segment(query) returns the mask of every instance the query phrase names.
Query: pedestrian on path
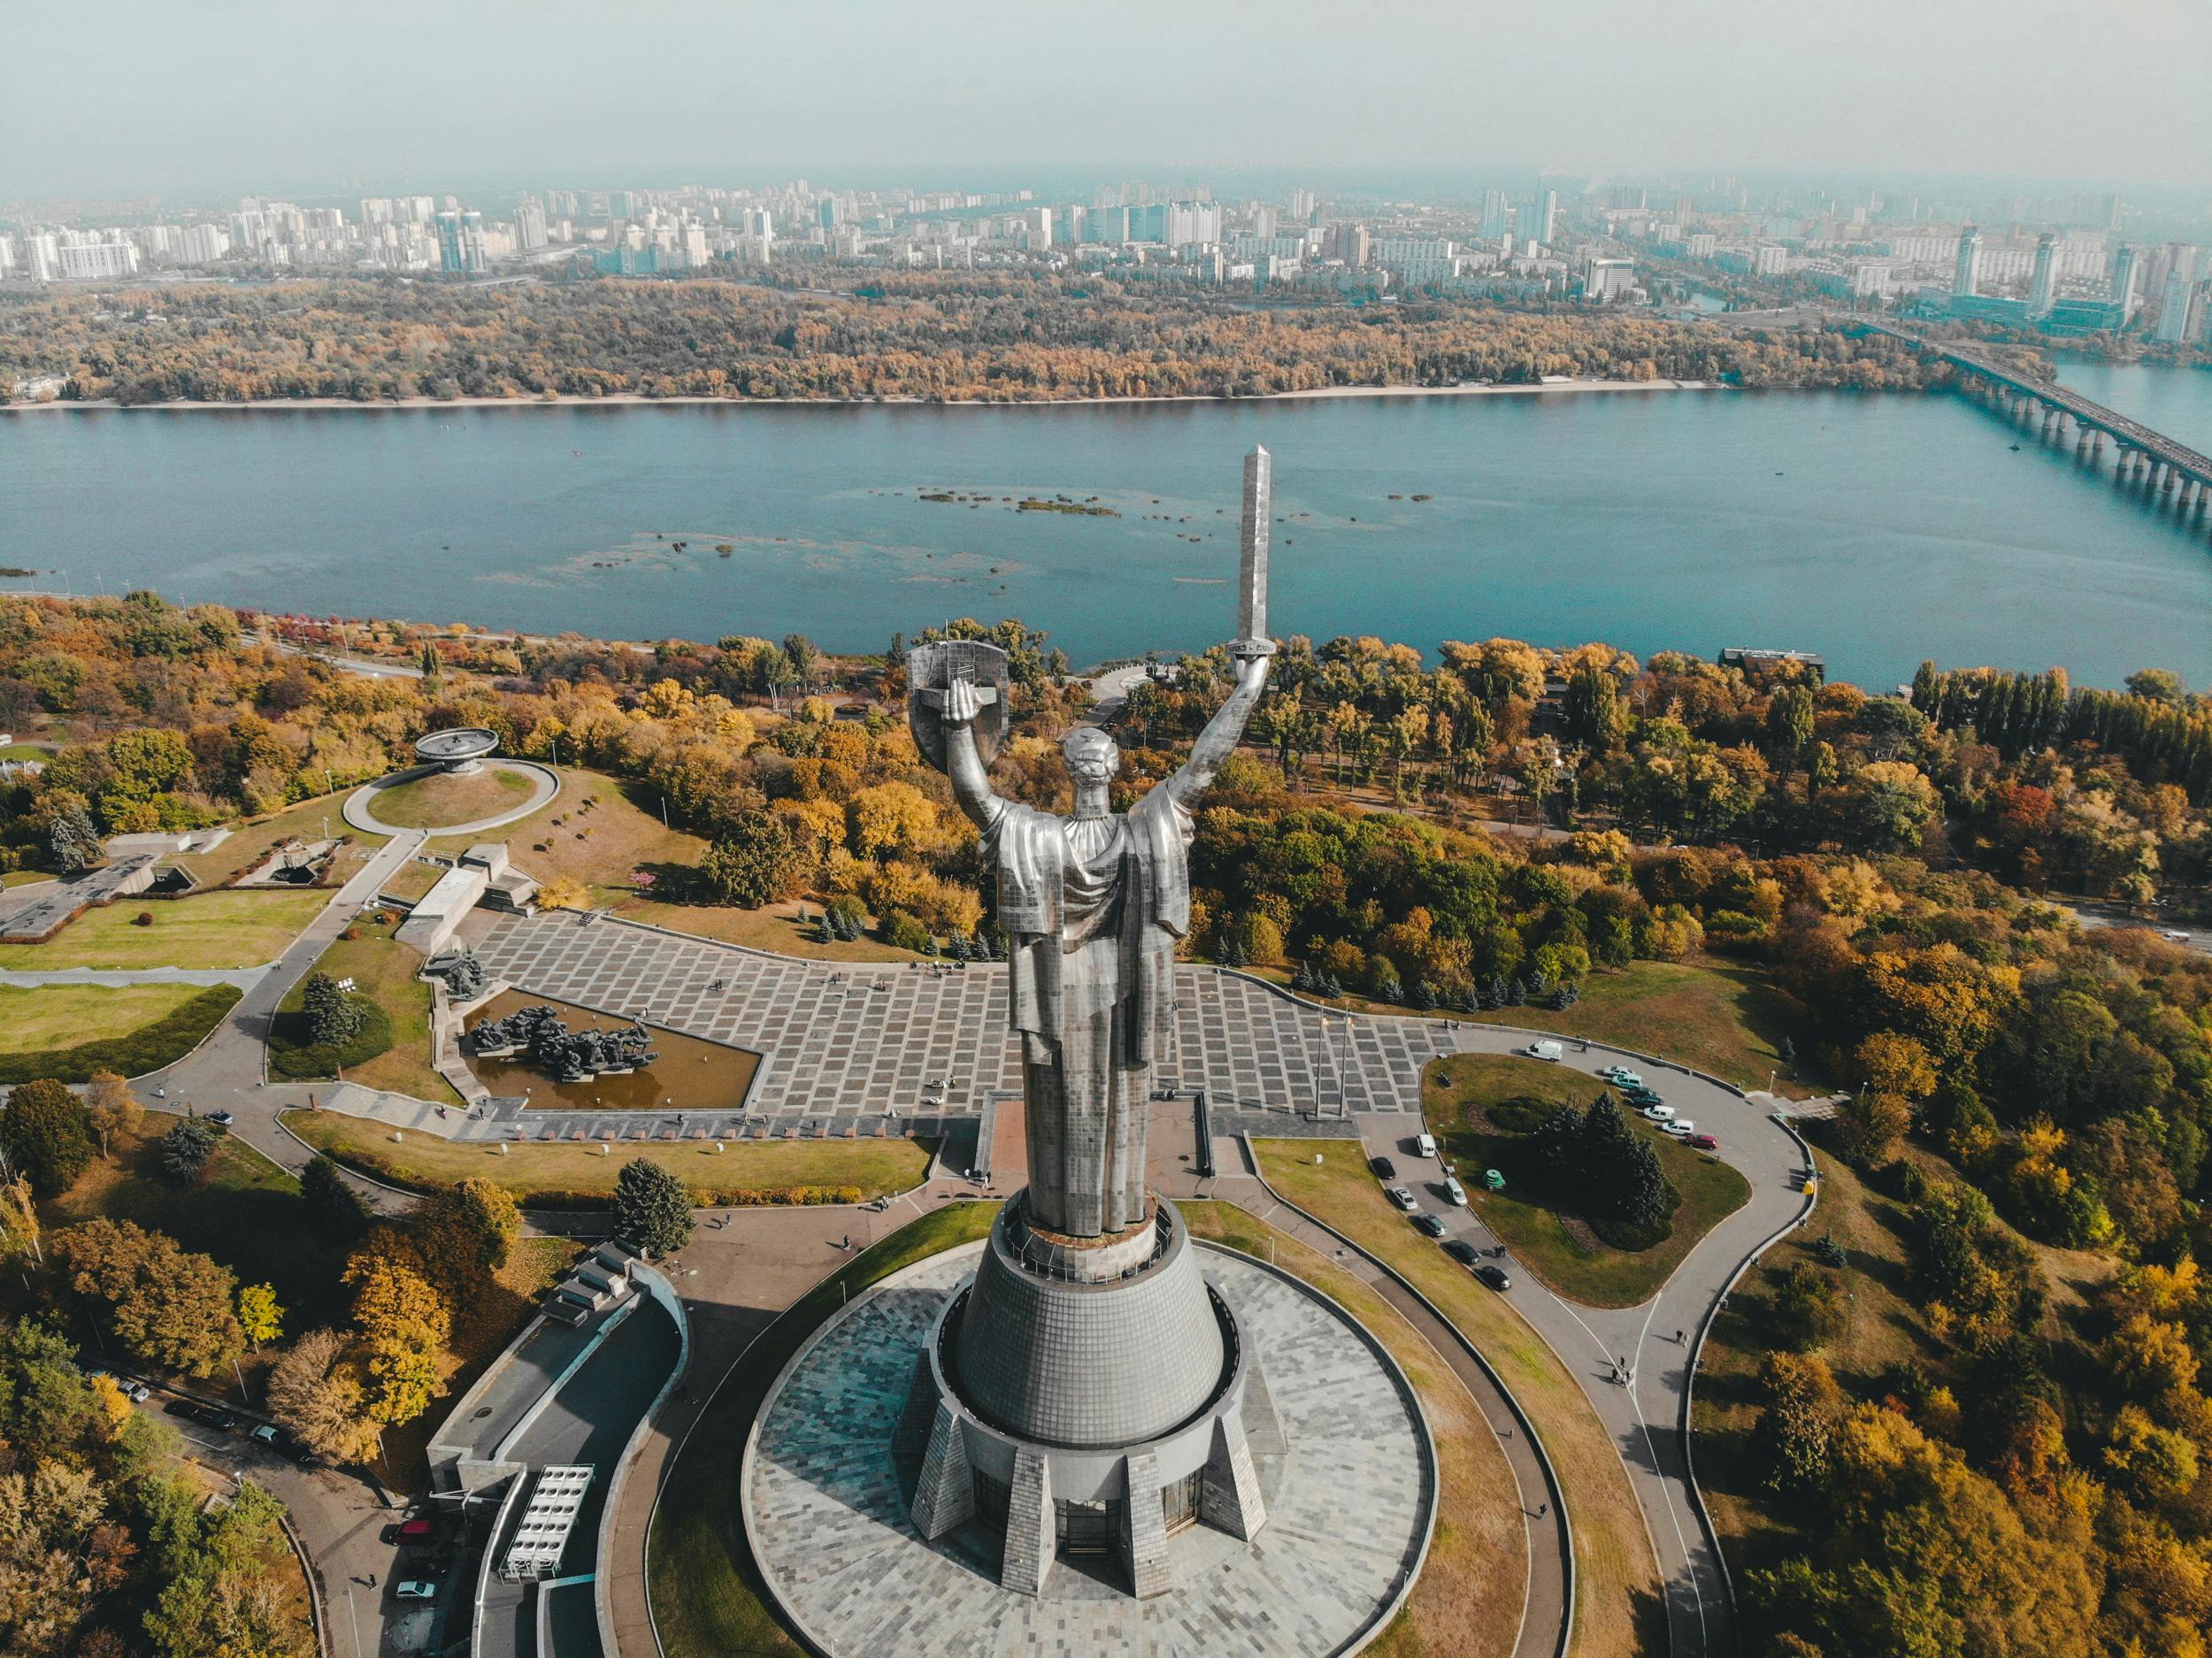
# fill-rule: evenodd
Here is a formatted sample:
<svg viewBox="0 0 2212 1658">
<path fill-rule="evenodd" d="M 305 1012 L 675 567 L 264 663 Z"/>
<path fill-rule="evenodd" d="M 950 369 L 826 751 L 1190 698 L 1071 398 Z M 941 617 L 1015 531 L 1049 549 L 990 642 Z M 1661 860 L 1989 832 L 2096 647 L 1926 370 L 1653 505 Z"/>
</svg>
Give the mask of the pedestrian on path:
<svg viewBox="0 0 2212 1658">
<path fill-rule="evenodd" d="M 1548 1516 L 1548 1501 L 1540 1501 L 1536 1518 L 1540 1520 Z"/>
</svg>

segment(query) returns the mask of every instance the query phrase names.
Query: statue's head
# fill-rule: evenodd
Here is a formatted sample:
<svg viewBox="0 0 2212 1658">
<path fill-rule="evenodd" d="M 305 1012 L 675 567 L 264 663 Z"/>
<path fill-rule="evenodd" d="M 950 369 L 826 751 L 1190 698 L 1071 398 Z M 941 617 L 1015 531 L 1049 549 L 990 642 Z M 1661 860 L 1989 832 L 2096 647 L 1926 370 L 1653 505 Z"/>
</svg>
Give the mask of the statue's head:
<svg viewBox="0 0 2212 1658">
<path fill-rule="evenodd" d="M 1079 786 L 1086 783 L 1102 784 L 1109 781 L 1118 773 L 1119 760 L 1118 748 L 1108 733 L 1095 726 L 1083 726 L 1070 732 L 1064 741 L 1064 757 L 1068 771 Z"/>
</svg>

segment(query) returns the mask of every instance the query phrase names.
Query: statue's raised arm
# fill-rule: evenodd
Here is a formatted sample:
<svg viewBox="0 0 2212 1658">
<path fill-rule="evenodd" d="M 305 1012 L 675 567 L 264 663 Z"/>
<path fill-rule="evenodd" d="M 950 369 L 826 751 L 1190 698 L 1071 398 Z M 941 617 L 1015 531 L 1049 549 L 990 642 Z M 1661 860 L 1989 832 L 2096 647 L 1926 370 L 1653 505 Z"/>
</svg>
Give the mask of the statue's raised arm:
<svg viewBox="0 0 2212 1658">
<path fill-rule="evenodd" d="M 1266 684 L 1271 662 L 1272 646 L 1263 641 L 1240 640 L 1230 649 L 1238 668 L 1238 684 L 1196 739 L 1190 759 L 1170 778 L 1164 786 L 1179 803 L 1187 804 L 1210 787 L 1220 767 L 1237 747 Z"/>
<path fill-rule="evenodd" d="M 987 827 L 1005 803 L 989 787 L 987 767 L 978 748 L 974 726 L 982 705 L 982 690 L 972 680 L 962 677 L 946 687 L 942 717 L 945 732 L 946 771 L 961 810 L 979 827 Z"/>
</svg>

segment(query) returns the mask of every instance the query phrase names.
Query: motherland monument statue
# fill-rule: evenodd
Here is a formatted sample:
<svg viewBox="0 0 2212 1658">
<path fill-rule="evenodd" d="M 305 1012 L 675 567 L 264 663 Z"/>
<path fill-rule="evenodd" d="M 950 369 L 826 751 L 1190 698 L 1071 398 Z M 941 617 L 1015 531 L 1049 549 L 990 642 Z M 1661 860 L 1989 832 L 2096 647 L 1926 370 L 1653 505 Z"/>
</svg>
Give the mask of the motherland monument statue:
<svg viewBox="0 0 2212 1658">
<path fill-rule="evenodd" d="M 978 826 L 996 879 L 996 921 L 1009 937 L 1010 1020 L 1023 1047 L 1028 1184 L 1025 1220 L 1033 1231 L 1068 1241 L 1109 1239 L 1147 1224 L 1146 1134 L 1150 1067 L 1172 1051 L 1175 952 L 1189 926 L 1191 807 L 1235 748 L 1267 682 L 1274 645 L 1265 633 L 1271 456 L 1260 448 L 1246 457 L 1238 636 L 1227 648 L 1238 672 L 1233 690 L 1198 737 L 1188 762 L 1123 814 L 1111 811 L 1109 788 L 1119 768 L 1118 747 L 1103 729 L 1086 725 L 1069 733 L 1062 748 L 1074 787 L 1074 810 L 1064 817 L 994 794 L 987 773 L 1006 729 L 1008 680 L 1004 651 L 973 641 L 921 645 L 910 654 L 910 715 L 919 747 L 949 777 L 961 808 Z"/>
<path fill-rule="evenodd" d="M 1189 929 L 1191 807 L 1233 752 L 1265 686 L 1274 647 L 1265 633 L 1271 457 L 1260 449 L 1247 457 L 1235 685 L 1181 769 L 1118 815 L 1109 799 L 1119 757 L 1110 735 L 1087 725 L 1064 741 L 1075 810 L 1064 817 L 994 794 L 987 774 L 1008 726 L 1007 654 L 974 641 L 930 643 L 910 652 L 910 718 L 919 748 L 949 778 L 995 871 L 995 918 L 1009 938 L 1009 1021 L 1022 1047 L 1027 1184 L 1002 1204 L 969 1282 L 946 1304 L 917 1359 L 896 1442 L 918 1462 L 910 1521 L 931 1541 L 977 1519 L 1002 1536 L 1001 1585 L 1027 1596 L 1043 1593 L 1061 1550 L 1118 1552 L 1133 1593 L 1164 1593 L 1175 1579 L 1170 1539 L 1199 1524 L 1248 1541 L 1266 1524 L 1267 1501 L 1252 1447 L 1281 1442 L 1257 1346 L 1205 1276 L 1183 1218 L 1146 1185 L 1146 1132 L 1153 1064 L 1172 1052 L 1177 945 Z"/>
</svg>

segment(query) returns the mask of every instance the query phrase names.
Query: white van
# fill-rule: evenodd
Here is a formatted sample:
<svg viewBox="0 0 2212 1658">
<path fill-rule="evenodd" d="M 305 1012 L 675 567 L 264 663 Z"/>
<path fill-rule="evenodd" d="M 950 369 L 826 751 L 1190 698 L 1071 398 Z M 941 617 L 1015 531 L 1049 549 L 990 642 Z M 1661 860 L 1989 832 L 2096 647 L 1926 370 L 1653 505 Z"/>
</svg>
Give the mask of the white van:
<svg viewBox="0 0 2212 1658">
<path fill-rule="evenodd" d="M 1540 1040 L 1531 1043 L 1525 1051 L 1527 1056 L 1540 1060 L 1557 1063 L 1563 1059 L 1563 1050 L 1562 1044 L 1556 1040 Z"/>
<path fill-rule="evenodd" d="M 1433 1135 L 1425 1132 L 1417 1137 L 1416 1143 L 1417 1155 L 1425 1158 L 1435 1158 L 1438 1154 L 1437 1143 Z"/>
</svg>

